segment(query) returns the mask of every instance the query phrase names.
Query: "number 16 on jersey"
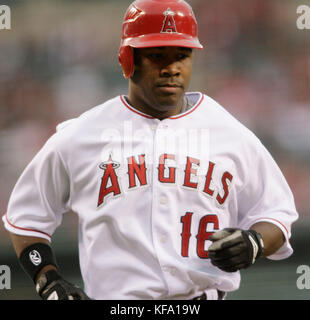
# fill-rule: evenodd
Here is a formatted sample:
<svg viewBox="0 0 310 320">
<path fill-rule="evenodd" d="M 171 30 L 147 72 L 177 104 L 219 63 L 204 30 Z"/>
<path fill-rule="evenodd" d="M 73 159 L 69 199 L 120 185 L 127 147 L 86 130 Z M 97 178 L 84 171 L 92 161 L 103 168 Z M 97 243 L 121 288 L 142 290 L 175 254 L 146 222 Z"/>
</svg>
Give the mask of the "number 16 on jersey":
<svg viewBox="0 0 310 320">
<path fill-rule="evenodd" d="M 181 218 L 181 223 L 183 224 L 181 236 L 181 254 L 184 258 L 189 256 L 189 247 L 190 243 L 195 243 L 196 248 L 196 252 L 199 258 L 204 259 L 208 259 L 208 252 L 205 248 L 205 243 L 214 232 L 219 229 L 219 224 L 217 215 L 212 214 L 201 217 L 195 238 L 196 240 L 192 238 L 191 230 L 192 222 L 192 217 L 194 213 L 188 212 L 183 216 Z M 213 225 L 213 231 L 206 231 L 209 224 Z"/>
</svg>

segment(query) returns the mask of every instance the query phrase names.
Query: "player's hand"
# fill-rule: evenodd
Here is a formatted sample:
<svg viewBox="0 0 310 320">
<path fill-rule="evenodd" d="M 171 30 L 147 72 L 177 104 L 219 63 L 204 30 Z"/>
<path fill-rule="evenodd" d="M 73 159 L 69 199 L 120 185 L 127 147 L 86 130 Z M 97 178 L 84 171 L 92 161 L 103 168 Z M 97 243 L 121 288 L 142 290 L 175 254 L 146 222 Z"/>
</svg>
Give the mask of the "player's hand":
<svg viewBox="0 0 310 320">
<path fill-rule="evenodd" d="M 227 228 L 213 234 L 209 239 L 213 242 L 208 249 L 211 262 L 214 266 L 216 266 L 222 270 L 228 272 L 234 272 L 238 270 L 246 268 L 253 264 L 262 254 L 264 246 L 262 238 L 260 234 L 253 230 L 245 230 L 234 228 Z"/>
<path fill-rule="evenodd" d="M 55 270 L 51 270 L 41 275 L 36 284 L 36 290 L 43 300 L 91 300 L 84 292 L 82 289 L 64 280 Z"/>
</svg>

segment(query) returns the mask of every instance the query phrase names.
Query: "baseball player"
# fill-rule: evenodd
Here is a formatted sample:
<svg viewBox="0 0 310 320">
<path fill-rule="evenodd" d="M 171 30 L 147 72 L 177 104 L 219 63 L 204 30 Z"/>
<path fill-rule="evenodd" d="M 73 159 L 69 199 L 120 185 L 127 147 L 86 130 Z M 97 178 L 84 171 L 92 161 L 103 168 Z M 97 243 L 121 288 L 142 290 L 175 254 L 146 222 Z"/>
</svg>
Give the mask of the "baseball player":
<svg viewBox="0 0 310 320">
<path fill-rule="evenodd" d="M 35 285 L 37 292 L 44 299 L 55 300 L 118 299 L 164 299 L 224 299 L 226 292 L 238 289 L 240 281 L 240 270 L 252 266 L 261 256 L 276 260 L 286 258 L 293 253 L 289 241 L 292 223 L 298 218 L 291 190 L 276 163 L 257 137 L 211 98 L 201 92 L 187 92 L 192 70 L 193 51 L 203 47 L 198 39 L 196 19 L 190 6 L 184 0 L 136 0 L 127 10 L 123 24 L 119 60 L 124 76 L 129 82 L 129 95 L 121 95 L 89 110 L 79 117 L 60 124 L 56 131 L 22 173 L 11 195 L 7 212 L 3 219 L 6 228 L 9 232 L 20 263 Z M 79 257 L 84 286 L 83 290 L 68 282 L 62 277 L 50 244 L 54 231 L 61 223 L 63 214 L 71 210 L 77 214 L 79 221 Z"/>
</svg>

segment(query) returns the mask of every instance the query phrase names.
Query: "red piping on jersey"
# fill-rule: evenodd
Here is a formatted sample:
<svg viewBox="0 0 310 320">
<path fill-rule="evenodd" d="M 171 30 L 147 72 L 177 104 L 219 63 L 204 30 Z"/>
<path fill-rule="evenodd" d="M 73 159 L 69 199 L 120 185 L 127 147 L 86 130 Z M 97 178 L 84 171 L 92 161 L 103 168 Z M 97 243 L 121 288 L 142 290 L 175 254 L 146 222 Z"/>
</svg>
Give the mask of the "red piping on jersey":
<svg viewBox="0 0 310 320">
<path fill-rule="evenodd" d="M 284 225 L 283 223 L 276 219 L 268 217 L 263 217 L 258 220 L 266 220 L 264 219 L 268 220 L 272 220 L 277 222 L 282 225 L 285 230 L 286 230 L 287 234 L 289 234 L 288 230 L 287 229 Z"/>
<path fill-rule="evenodd" d="M 46 235 L 47 235 L 50 239 L 51 237 L 52 236 L 44 232 L 32 229 L 29 229 L 16 226 L 9 221 L 7 217 L 7 215 L 5 215 L 7 223 L 11 226 L 17 229 L 27 231 L 36 232 Z"/>
<path fill-rule="evenodd" d="M 120 98 L 124 105 L 131 111 L 139 115 L 149 119 L 155 119 L 154 117 L 144 114 L 136 110 L 129 105 L 123 97 L 121 94 Z"/>
<path fill-rule="evenodd" d="M 199 102 L 197 102 L 196 106 L 192 107 L 189 111 L 185 113 L 180 115 L 174 116 L 167 118 L 173 120 L 181 118 L 190 114 L 197 109 L 202 102 L 204 98 L 204 96 L 205 95 L 201 94 L 201 98 Z"/>
<path fill-rule="evenodd" d="M 204 96 L 202 93 L 200 101 L 197 102 L 196 106 L 192 107 L 189 111 L 183 114 L 169 117 L 167 119 L 175 120 L 183 117 L 188 115 L 197 109 L 198 107 L 202 102 L 204 98 Z M 138 111 L 129 105 L 122 95 L 121 94 L 120 98 L 124 105 L 131 111 L 139 115 L 149 119 L 157 119 L 151 116 L 150 116 Z"/>
</svg>

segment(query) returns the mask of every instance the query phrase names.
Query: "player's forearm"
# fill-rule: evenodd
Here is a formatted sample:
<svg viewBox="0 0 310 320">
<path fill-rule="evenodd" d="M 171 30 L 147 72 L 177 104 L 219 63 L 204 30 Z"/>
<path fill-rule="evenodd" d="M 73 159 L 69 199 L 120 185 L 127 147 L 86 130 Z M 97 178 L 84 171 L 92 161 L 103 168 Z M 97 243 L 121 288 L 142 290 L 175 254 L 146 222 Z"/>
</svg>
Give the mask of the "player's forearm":
<svg viewBox="0 0 310 320">
<path fill-rule="evenodd" d="M 26 236 L 17 235 L 13 233 L 10 233 L 11 242 L 12 242 L 14 249 L 18 257 L 20 256 L 20 254 L 24 249 L 32 244 L 37 243 L 42 243 L 49 244 L 49 241 L 43 238 L 36 237 Z"/>
<path fill-rule="evenodd" d="M 264 243 L 264 249 L 262 254 L 263 258 L 273 254 L 284 244 L 285 240 L 284 234 L 283 233 L 280 228 L 279 228 L 275 225 L 271 223 L 265 222 L 259 222 L 255 224 L 249 229 L 252 229 L 260 233 L 263 239 Z"/>
<path fill-rule="evenodd" d="M 31 245 L 37 243 L 43 243 L 49 245 L 49 241 L 43 238 L 27 236 L 23 236 L 17 235 L 13 233 L 10 233 L 10 238 L 17 256 L 18 257 L 20 257 L 21 252 L 26 248 Z M 52 269 L 57 270 L 56 266 L 50 265 L 46 265 L 48 266 L 43 267 L 40 271 L 36 277 L 38 279 L 41 275 L 42 274 Z"/>
</svg>

